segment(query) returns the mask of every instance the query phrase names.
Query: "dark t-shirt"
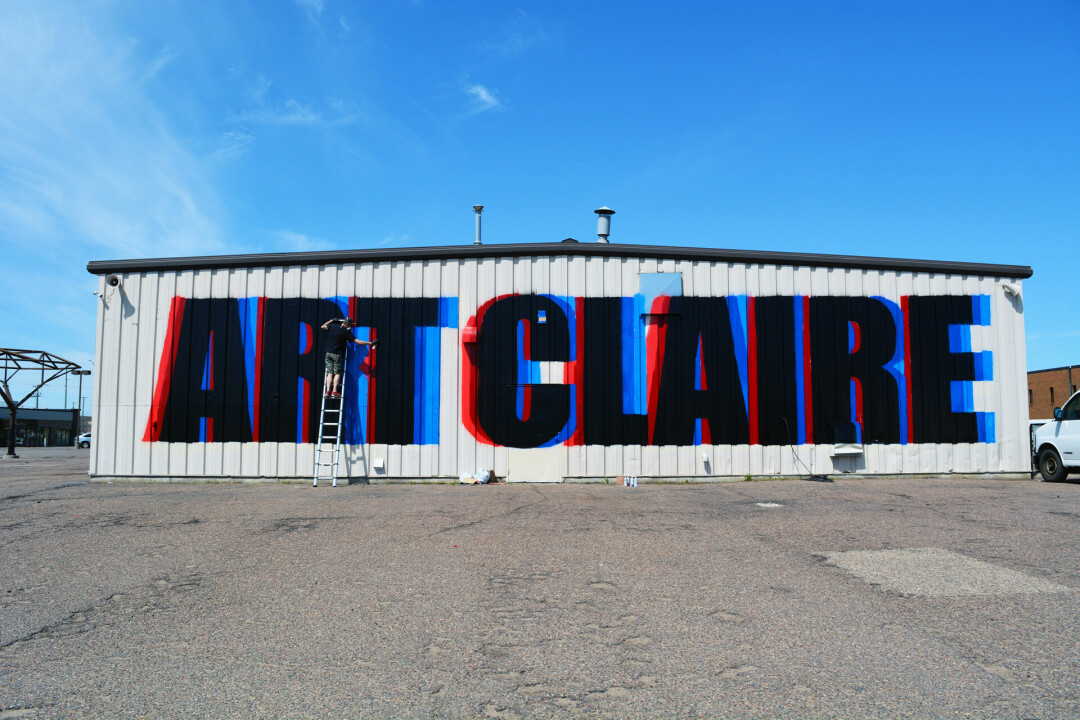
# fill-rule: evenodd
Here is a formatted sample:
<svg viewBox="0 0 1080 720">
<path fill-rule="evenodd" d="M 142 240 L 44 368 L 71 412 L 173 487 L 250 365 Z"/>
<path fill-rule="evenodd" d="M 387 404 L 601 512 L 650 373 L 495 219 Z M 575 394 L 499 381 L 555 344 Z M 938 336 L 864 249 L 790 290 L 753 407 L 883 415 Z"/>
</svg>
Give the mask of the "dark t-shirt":
<svg viewBox="0 0 1080 720">
<path fill-rule="evenodd" d="M 338 355 L 344 355 L 347 344 L 352 341 L 354 337 L 351 330 L 348 330 L 339 324 L 335 324 L 328 327 L 329 337 L 326 348 L 326 352 Z"/>
</svg>

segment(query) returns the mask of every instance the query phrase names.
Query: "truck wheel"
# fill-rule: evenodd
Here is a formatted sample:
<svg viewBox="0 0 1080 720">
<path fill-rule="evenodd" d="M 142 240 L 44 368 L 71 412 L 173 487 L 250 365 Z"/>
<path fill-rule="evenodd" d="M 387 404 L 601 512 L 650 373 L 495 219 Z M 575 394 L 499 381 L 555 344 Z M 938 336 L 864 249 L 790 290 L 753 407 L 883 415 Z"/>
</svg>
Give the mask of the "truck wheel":
<svg viewBox="0 0 1080 720">
<path fill-rule="evenodd" d="M 1044 480 L 1050 482 L 1058 482 L 1062 480 L 1066 477 L 1066 471 L 1057 452 L 1052 448 L 1045 448 L 1039 453 L 1038 466 L 1041 474 Z"/>
</svg>

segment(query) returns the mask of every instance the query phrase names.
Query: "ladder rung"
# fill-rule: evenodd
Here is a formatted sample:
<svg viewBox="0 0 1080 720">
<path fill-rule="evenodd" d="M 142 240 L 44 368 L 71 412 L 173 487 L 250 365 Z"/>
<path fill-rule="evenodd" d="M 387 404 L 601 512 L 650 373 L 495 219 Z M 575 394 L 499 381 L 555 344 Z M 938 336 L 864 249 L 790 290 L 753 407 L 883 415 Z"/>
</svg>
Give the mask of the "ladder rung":
<svg viewBox="0 0 1080 720">
<path fill-rule="evenodd" d="M 315 460 L 315 481 L 317 486 L 319 480 L 332 480 L 335 486 L 337 485 L 337 473 L 336 469 L 340 459 L 341 427 L 343 425 L 344 409 L 343 397 L 329 397 L 323 396 Z M 342 393 L 345 388 L 343 383 L 341 389 Z"/>
</svg>

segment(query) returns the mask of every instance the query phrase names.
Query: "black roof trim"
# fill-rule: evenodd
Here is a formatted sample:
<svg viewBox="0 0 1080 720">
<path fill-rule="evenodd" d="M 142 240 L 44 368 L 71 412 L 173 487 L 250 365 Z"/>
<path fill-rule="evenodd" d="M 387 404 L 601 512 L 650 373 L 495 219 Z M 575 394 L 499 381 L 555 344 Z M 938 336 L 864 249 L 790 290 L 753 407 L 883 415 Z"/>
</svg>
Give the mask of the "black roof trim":
<svg viewBox="0 0 1080 720">
<path fill-rule="evenodd" d="M 245 268 L 251 267 L 333 265 L 337 264 L 500 257 L 550 256 L 554 255 L 647 258 L 662 260 L 682 260 L 794 266 L 832 267 L 1016 278 L 1029 278 L 1033 273 L 1029 266 L 1020 266 L 804 253 L 595 243 L 557 243 L 546 243 L 446 246 L 380 249 L 335 250 L 329 251 L 98 261 L 88 262 L 87 269 L 91 274 Z"/>
</svg>

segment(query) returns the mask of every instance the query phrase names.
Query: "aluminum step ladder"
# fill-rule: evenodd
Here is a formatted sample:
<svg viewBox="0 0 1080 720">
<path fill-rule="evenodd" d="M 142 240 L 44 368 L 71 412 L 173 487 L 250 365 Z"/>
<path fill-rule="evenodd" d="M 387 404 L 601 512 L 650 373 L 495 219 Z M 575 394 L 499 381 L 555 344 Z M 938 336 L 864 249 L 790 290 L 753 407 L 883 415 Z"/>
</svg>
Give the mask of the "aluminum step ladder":
<svg viewBox="0 0 1080 720">
<path fill-rule="evenodd" d="M 313 486 L 317 487 L 320 479 L 331 479 L 333 488 L 337 486 L 343 416 L 343 407 L 346 375 L 343 371 L 340 390 L 342 397 L 327 397 L 324 390 L 315 457 L 315 469 Z"/>
</svg>

